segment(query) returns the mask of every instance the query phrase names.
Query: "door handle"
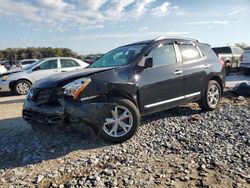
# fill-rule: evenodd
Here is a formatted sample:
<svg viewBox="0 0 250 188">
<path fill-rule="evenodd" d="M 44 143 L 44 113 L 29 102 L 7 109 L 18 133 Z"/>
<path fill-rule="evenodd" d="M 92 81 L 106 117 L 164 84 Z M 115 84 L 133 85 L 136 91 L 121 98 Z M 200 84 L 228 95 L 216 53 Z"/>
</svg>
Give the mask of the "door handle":
<svg viewBox="0 0 250 188">
<path fill-rule="evenodd" d="M 173 73 L 176 75 L 179 75 L 183 73 L 183 71 L 181 70 L 177 70 Z"/>
<path fill-rule="evenodd" d="M 205 63 L 204 68 L 207 69 L 212 66 L 210 64 L 206 64 Z"/>
</svg>

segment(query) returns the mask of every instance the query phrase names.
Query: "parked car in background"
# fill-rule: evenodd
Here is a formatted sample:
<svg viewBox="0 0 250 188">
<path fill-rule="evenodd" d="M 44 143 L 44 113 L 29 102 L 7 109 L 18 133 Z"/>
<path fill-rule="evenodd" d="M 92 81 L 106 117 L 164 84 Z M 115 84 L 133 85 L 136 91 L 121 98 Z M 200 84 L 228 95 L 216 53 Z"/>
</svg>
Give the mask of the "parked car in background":
<svg viewBox="0 0 250 188">
<path fill-rule="evenodd" d="M 3 62 L 2 60 L 0 64 L 3 65 L 8 71 L 12 66 L 12 64 L 10 60 L 4 60 Z"/>
<path fill-rule="evenodd" d="M 16 64 L 16 65 L 12 67 L 20 67 L 24 68 L 28 66 L 33 63 L 39 61 L 36 59 L 25 59 L 23 60 L 19 60 Z"/>
<path fill-rule="evenodd" d="M 5 92 L 12 91 L 19 95 L 23 95 L 27 94 L 32 84 L 37 81 L 44 78 L 52 76 L 54 74 L 62 72 L 66 72 L 87 67 L 89 65 L 88 64 L 80 60 L 74 58 L 70 58 L 64 57 L 60 58 L 54 57 L 55 58 L 50 58 L 42 59 L 22 69 L 20 68 L 15 68 L 4 73 L 0 78 L 0 92 Z"/>
<path fill-rule="evenodd" d="M 223 90 L 225 83 L 225 74 L 224 65 L 215 54 L 208 44 L 201 43 L 196 40 L 179 38 L 158 38 L 154 40 L 138 42 L 117 48 L 107 53 L 87 68 L 82 70 L 63 74 L 58 74 L 36 82 L 31 89 L 24 104 L 23 113 L 24 120 L 31 124 L 34 130 L 44 129 L 69 127 L 74 128 L 81 132 L 85 132 L 84 126 L 90 125 L 103 139 L 112 142 L 121 142 L 130 138 L 135 134 L 140 122 L 140 116 L 149 114 L 171 108 L 189 102 L 198 102 L 201 108 L 205 110 L 214 110 L 218 106 Z"/>
<path fill-rule="evenodd" d="M 1 65 L 0 63 L 0 77 L 3 73 L 7 72 L 7 70 L 4 65 Z"/>
<path fill-rule="evenodd" d="M 229 74 L 232 70 L 233 69 L 238 68 L 240 64 L 240 58 L 243 52 L 243 50 L 239 47 L 232 47 L 228 46 L 226 47 L 218 47 L 212 48 L 217 55 L 218 55 L 220 59 L 224 61 L 226 70 L 226 73 Z"/>
<path fill-rule="evenodd" d="M 250 50 L 245 50 L 247 51 L 244 51 L 241 57 L 241 61 L 240 66 L 241 70 L 243 70 L 245 74 L 250 74 Z"/>
</svg>

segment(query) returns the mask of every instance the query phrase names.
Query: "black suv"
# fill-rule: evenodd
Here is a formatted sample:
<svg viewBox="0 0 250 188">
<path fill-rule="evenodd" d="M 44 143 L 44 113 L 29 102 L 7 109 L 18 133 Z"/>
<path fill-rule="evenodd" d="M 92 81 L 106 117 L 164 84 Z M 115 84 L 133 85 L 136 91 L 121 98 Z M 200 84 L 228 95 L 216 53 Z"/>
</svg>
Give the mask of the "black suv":
<svg viewBox="0 0 250 188">
<path fill-rule="evenodd" d="M 225 74 L 224 67 L 209 45 L 201 43 L 196 40 L 180 38 L 158 38 L 154 40 L 139 42 L 120 47 L 110 51 L 87 68 L 80 70 L 67 73 L 61 73 L 35 83 L 30 91 L 24 104 L 23 113 L 23 118 L 32 125 L 34 130 L 56 127 L 60 129 L 65 128 L 73 128 L 84 132 L 87 124 L 99 135 L 104 139 L 113 142 L 121 142 L 130 138 L 135 134 L 140 122 L 140 117 L 149 114 L 171 108 L 185 103 L 197 101 L 202 109 L 207 110 L 214 110 L 218 105 L 222 94 L 225 81 Z"/>
</svg>

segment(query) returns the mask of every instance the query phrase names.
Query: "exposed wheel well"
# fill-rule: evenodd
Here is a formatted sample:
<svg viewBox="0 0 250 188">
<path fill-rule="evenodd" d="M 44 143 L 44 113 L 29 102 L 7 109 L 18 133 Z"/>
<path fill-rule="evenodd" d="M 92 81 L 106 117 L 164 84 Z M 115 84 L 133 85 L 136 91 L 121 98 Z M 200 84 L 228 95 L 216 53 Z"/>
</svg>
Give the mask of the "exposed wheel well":
<svg viewBox="0 0 250 188">
<path fill-rule="evenodd" d="M 226 60 L 225 62 L 225 66 L 231 66 L 231 64 L 230 60 Z"/>
<path fill-rule="evenodd" d="M 30 80 L 26 79 L 20 79 L 15 81 L 14 81 L 10 83 L 10 87 L 9 85 L 10 90 L 13 90 L 13 88 L 17 82 L 22 81 L 26 81 L 30 83 L 31 86 L 32 84 L 32 82 Z"/>
<path fill-rule="evenodd" d="M 221 88 L 222 94 L 223 92 L 223 87 L 224 89 L 223 84 L 223 83 L 220 77 L 218 76 L 214 76 L 212 77 L 208 80 L 212 80 L 217 81 Z"/>
</svg>

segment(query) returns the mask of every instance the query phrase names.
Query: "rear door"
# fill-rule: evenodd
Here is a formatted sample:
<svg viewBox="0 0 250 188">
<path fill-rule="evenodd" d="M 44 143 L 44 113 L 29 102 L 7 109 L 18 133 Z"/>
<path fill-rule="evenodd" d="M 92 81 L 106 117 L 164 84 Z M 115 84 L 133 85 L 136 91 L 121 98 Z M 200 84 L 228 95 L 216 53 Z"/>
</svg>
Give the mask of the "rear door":
<svg viewBox="0 0 250 188">
<path fill-rule="evenodd" d="M 207 73 L 209 69 L 211 69 L 212 64 L 208 64 L 206 60 L 206 58 L 201 52 L 199 48 L 195 44 L 189 43 L 181 43 L 183 44 L 178 44 L 179 50 L 181 57 L 183 68 L 184 89 L 184 94 L 186 99 L 192 99 L 200 96 L 203 87 L 206 81 Z"/>
<path fill-rule="evenodd" d="M 139 96 L 140 106 L 144 114 L 155 112 L 181 104 L 183 100 L 183 91 L 184 93 L 183 86 L 184 86 L 183 81 L 182 68 L 181 64 L 177 60 L 176 52 L 176 48 L 175 44 L 171 43 L 161 43 L 150 52 L 145 58 L 153 58 L 153 67 L 144 69 L 140 74 L 140 78 L 138 82 L 139 90 Z"/>
<path fill-rule="evenodd" d="M 78 69 L 80 69 L 81 68 L 79 64 L 79 63 L 72 59 L 68 59 L 64 58 L 66 59 L 60 59 L 60 68 L 61 66 L 60 70 L 61 72 L 65 72 L 72 71 Z"/>
</svg>

